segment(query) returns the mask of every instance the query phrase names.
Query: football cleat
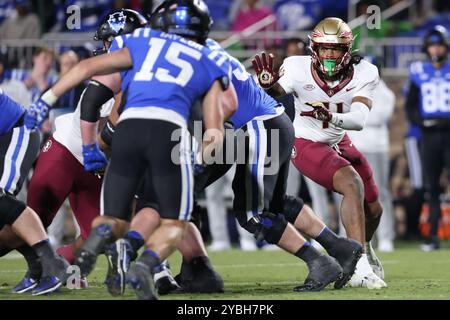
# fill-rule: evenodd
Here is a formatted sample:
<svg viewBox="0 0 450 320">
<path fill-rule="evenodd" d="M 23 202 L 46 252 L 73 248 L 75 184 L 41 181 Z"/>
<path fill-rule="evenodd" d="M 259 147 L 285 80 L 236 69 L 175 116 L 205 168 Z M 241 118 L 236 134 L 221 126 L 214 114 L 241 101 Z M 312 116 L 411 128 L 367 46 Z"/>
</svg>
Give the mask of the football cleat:
<svg viewBox="0 0 450 320">
<path fill-rule="evenodd" d="M 31 292 L 33 296 L 36 296 L 48 294 L 55 292 L 62 286 L 62 282 L 56 277 L 52 276 L 46 276 L 41 278 L 37 286 Z"/>
<path fill-rule="evenodd" d="M 309 272 L 308 276 L 303 284 L 292 289 L 297 292 L 315 292 L 323 290 L 326 286 L 338 280 L 342 277 L 342 268 L 334 258 L 326 255 L 323 255 L 316 259 L 315 259 L 308 264 Z"/>
<path fill-rule="evenodd" d="M 38 280 L 33 278 L 27 275 L 30 273 L 28 271 L 27 273 L 21 281 L 12 289 L 12 293 L 16 293 L 18 294 L 27 292 L 33 289 L 38 285 Z"/>
<path fill-rule="evenodd" d="M 94 269 L 97 258 L 97 255 L 86 250 L 82 249 L 81 249 L 77 255 L 75 259 L 74 264 L 78 266 L 80 269 L 82 278 L 83 277 L 87 277 L 92 271 Z"/>
<path fill-rule="evenodd" d="M 366 254 L 363 254 L 359 260 L 357 264 L 355 272 L 348 283 L 352 287 L 364 287 L 370 289 L 379 289 L 387 287 L 386 283 L 375 274 L 372 269 L 370 265 Z"/>
<path fill-rule="evenodd" d="M 347 283 L 354 273 L 358 261 L 363 253 L 363 249 L 361 245 L 357 241 L 340 237 L 335 243 L 328 253 L 338 261 L 343 270 L 343 274 L 341 278 L 335 282 L 334 287 L 336 289 L 340 289 Z"/>
<path fill-rule="evenodd" d="M 420 245 L 421 250 L 425 252 L 429 252 L 437 250 L 441 249 L 440 248 L 440 242 L 438 237 L 429 237 L 425 242 Z"/>
<path fill-rule="evenodd" d="M 186 262 L 183 258 L 180 274 L 175 277 L 176 282 L 179 284 L 180 288 L 174 292 L 179 293 L 224 293 L 224 283 L 222 278 L 213 268 L 207 256 L 194 257 L 190 262 Z"/>
<path fill-rule="evenodd" d="M 108 264 L 108 269 L 105 281 L 108 291 L 111 295 L 115 296 L 122 295 L 125 290 L 125 275 L 129 268 L 130 264 L 129 248 L 130 246 L 126 239 L 119 239 L 114 243 L 109 246 L 105 249 L 105 254 L 107 258 Z"/>
<path fill-rule="evenodd" d="M 371 242 L 366 242 L 365 245 L 365 251 L 367 255 L 367 258 L 371 267 L 373 271 L 380 279 L 384 280 L 384 269 L 379 258 L 376 255 L 374 250 L 371 245 Z"/>
<path fill-rule="evenodd" d="M 158 300 L 158 294 L 155 287 L 153 277 L 147 265 L 139 261 L 132 265 L 126 275 L 126 282 L 135 292 L 139 300 Z"/>
<path fill-rule="evenodd" d="M 180 287 L 172 275 L 169 263 L 165 259 L 160 265 L 154 268 L 154 278 L 155 286 L 157 290 L 159 295 L 165 295 L 180 288 Z"/>
<path fill-rule="evenodd" d="M 110 225 L 102 224 L 91 230 L 91 233 L 82 248 L 76 256 L 75 259 L 74 264 L 80 268 L 82 278 L 83 277 L 87 277 L 92 271 L 94 269 L 98 254 L 104 251 L 106 245 L 110 240 L 112 236 L 112 229 Z"/>
</svg>

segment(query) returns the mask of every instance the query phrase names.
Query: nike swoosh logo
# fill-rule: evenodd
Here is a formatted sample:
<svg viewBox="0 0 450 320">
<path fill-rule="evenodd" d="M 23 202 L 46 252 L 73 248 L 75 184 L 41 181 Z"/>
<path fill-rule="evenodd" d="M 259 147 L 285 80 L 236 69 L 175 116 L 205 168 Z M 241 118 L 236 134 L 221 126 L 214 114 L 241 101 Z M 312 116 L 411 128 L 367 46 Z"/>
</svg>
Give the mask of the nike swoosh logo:
<svg viewBox="0 0 450 320">
<path fill-rule="evenodd" d="M 351 88 L 346 88 L 346 91 L 349 91 L 357 87 L 353 87 Z"/>
</svg>

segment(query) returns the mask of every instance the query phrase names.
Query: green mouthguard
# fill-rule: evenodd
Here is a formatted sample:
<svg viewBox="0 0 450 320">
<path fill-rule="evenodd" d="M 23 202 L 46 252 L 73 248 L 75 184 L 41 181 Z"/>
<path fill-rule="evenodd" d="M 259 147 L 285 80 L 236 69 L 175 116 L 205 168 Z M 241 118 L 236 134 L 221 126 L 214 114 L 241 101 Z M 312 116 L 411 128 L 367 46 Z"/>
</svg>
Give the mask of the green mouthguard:
<svg viewBox="0 0 450 320">
<path fill-rule="evenodd" d="M 336 60 L 332 59 L 324 59 L 323 61 L 324 65 L 327 69 L 330 77 L 332 76 L 332 71 L 334 68 L 336 64 Z"/>
</svg>

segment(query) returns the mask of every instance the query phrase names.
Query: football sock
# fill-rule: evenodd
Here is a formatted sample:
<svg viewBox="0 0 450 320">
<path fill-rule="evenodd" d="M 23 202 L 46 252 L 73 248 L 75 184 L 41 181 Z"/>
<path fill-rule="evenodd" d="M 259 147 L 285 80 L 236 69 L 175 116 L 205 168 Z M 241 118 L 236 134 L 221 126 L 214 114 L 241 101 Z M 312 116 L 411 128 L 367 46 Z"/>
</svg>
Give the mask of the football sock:
<svg viewBox="0 0 450 320">
<path fill-rule="evenodd" d="M 322 255 L 321 254 L 318 250 L 311 246 L 310 242 L 305 242 L 303 246 L 295 253 L 295 255 L 307 263 L 307 264 L 313 260 L 314 260 Z"/>
<path fill-rule="evenodd" d="M 152 251 L 154 250 L 146 249 L 138 259 L 137 262 L 139 262 L 144 264 L 149 267 L 149 269 L 153 275 L 155 267 L 159 265 L 161 263 L 159 257 L 156 252 Z"/>
<path fill-rule="evenodd" d="M 16 249 L 16 250 L 21 253 L 24 257 L 27 263 L 30 274 L 28 275 L 35 280 L 40 278 L 42 271 L 42 267 L 41 262 L 38 255 L 35 252 L 29 245 L 25 244 Z"/>
<path fill-rule="evenodd" d="M 334 243 L 338 240 L 338 236 L 332 231 L 329 228 L 325 226 L 321 232 L 315 239 L 317 242 L 323 246 L 325 250 L 329 251 L 329 249 L 333 247 Z"/>
<path fill-rule="evenodd" d="M 55 252 L 51 246 L 48 239 L 46 239 L 39 242 L 32 246 L 32 248 L 40 259 L 42 263 L 42 266 L 43 272 L 42 276 L 50 275 L 54 275 L 52 273 L 53 269 L 53 265 L 56 257 L 56 253 Z"/>
<path fill-rule="evenodd" d="M 144 245 L 145 241 L 141 234 L 138 232 L 133 230 L 128 232 L 127 233 L 124 237 L 124 239 L 128 240 L 128 241 L 130 245 L 130 256 L 132 262 L 136 259 L 138 250 Z"/>
</svg>

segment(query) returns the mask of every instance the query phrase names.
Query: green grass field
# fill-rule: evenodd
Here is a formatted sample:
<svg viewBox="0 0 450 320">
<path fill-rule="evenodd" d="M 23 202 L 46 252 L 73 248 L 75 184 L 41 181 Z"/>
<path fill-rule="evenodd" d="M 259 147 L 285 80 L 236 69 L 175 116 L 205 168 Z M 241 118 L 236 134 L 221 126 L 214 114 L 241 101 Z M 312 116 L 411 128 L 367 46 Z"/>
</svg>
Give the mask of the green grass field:
<svg viewBox="0 0 450 320">
<path fill-rule="evenodd" d="M 217 270 L 223 277 L 225 281 L 225 293 L 208 295 L 173 295 L 160 297 L 164 299 L 243 299 L 256 300 L 275 299 L 279 300 L 298 299 L 302 300 L 313 299 L 340 299 L 347 300 L 370 299 L 426 299 L 431 300 L 450 299 L 450 242 L 444 242 L 442 251 L 427 253 L 419 251 L 417 243 L 397 243 L 397 250 L 393 253 L 378 254 L 384 265 L 388 288 L 380 290 L 370 290 L 363 288 L 354 288 L 346 287 L 341 290 L 335 290 L 330 286 L 320 293 L 295 293 L 291 289 L 302 282 L 306 276 L 307 270 L 305 264 L 281 251 L 268 251 L 244 252 L 237 250 L 210 254 L 211 259 Z M 14 253 L 0 259 L 0 300 L 13 299 L 90 299 L 135 299 L 134 293 L 128 290 L 122 298 L 114 298 L 109 295 L 102 284 L 106 268 L 106 260 L 101 256 L 94 272 L 89 277 L 89 288 L 84 290 L 71 290 L 64 288 L 57 294 L 47 297 L 32 297 L 28 294 L 16 295 L 10 293 L 11 288 L 20 280 L 25 271 L 25 262 Z M 170 260 L 175 274 L 179 271 L 180 256 L 177 252 Z"/>
</svg>

